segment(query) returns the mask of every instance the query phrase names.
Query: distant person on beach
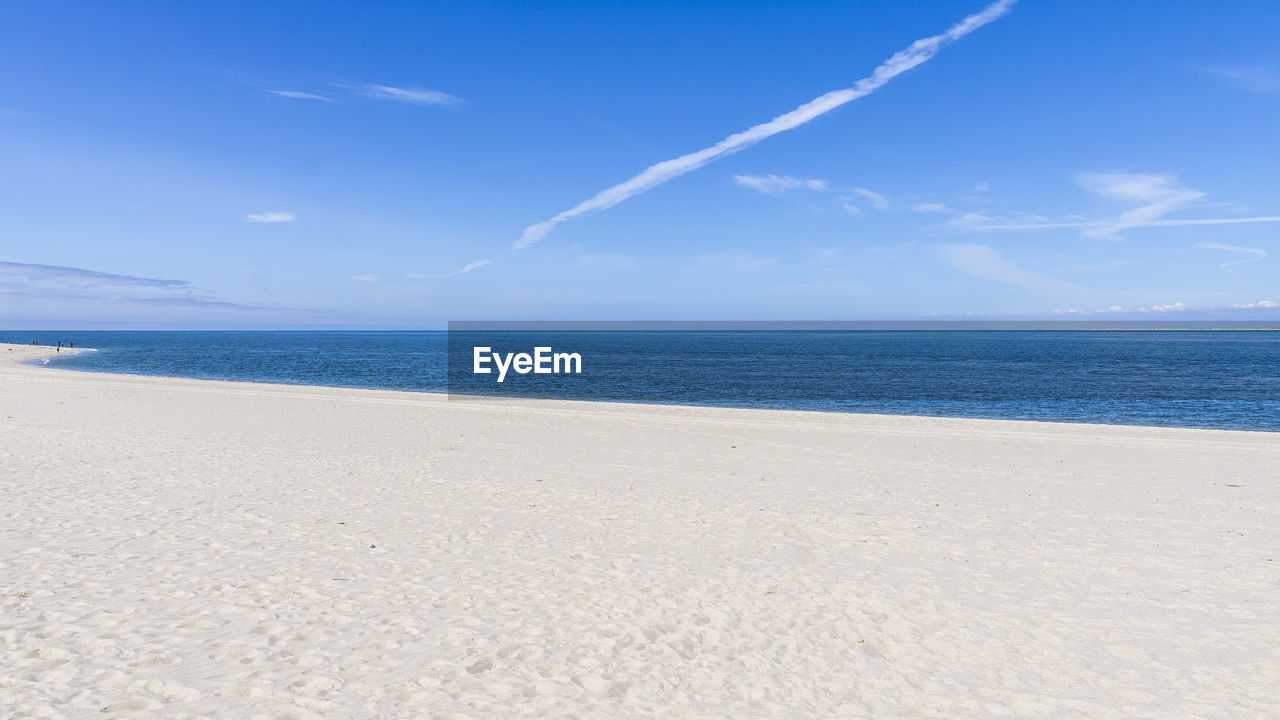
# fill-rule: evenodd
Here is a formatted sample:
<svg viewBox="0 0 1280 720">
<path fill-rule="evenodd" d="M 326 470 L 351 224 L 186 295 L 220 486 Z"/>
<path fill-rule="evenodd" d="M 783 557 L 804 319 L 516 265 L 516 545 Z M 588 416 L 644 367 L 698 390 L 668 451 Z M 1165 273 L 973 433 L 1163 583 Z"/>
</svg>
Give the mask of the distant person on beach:
<svg viewBox="0 0 1280 720">
<path fill-rule="evenodd" d="M 60 340 L 57 344 L 57 347 L 56 352 L 60 352 L 62 344 Z"/>
</svg>

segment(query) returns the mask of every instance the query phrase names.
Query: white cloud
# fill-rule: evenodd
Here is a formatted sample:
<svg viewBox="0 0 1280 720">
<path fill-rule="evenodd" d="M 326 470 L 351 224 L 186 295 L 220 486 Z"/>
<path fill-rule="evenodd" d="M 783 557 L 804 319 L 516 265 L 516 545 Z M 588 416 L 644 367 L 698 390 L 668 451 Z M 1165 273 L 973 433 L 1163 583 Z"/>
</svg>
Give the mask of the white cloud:
<svg viewBox="0 0 1280 720">
<path fill-rule="evenodd" d="M 927 203 L 918 203 L 912 206 L 911 210 L 914 212 L 923 213 L 934 213 L 947 212 L 948 210 L 947 206 L 943 203 L 935 202 L 931 202 Z"/>
<path fill-rule="evenodd" d="M 974 183 L 970 191 L 959 195 L 959 198 L 969 202 L 982 203 L 991 203 L 990 190 L 990 184 L 984 181 L 980 181 Z"/>
<path fill-rule="evenodd" d="M 85 288 L 110 286 L 123 287 L 145 287 L 189 289 L 191 284 L 186 281 L 144 277 L 116 274 L 71 267 L 8 262 L 0 262 L 0 278 L 18 278 L 32 282 L 43 282 L 70 287 Z"/>
<path fill-rule="evenodd" d="M 439 277 L 449 277 L 472 272 L 472 271 L 491 263 L 491 260 L 487 259 L 483 259 L 468 264 L 454 272 L 442 275 Z"/>
<path fill-rule="evenodd" d="M 1280 308 L 1280 303 L 1264 300 L 1254 302 L 1221 306 L 1189 306 L 1182 302 L 1137 307 L 1131 310 L 1119 305 L 1114 305 L 1091 312 L 1072 309 L 1064 310 L 1054 310 L 1054 314 L 1102 315 L 1120 313 L 1130 315 L 1142 315 L 1177 313 L 1213 313 L 1243 310 L 1270 310 Z"/>
<path fill-rule="evenodd" d="M 292 222 L 296 220 L 296 216 L 289 212 L 279 211 L 273 211 L 275 212 L 253 213 L 244 216 L 244 221 L 254 223 L 279 223 Z"/>
<path fill-rule="evenodd" d="M 874 210 L 887 210 L 890 206 L 888 196 L 866 188 L 855 187 L 848 190 L 857 198 L 850 196 L 845 196 L 840 199 L 843 209 L 851 215 L 865 215 L 865 210 L 854 202 L 858 199 L 866 201 Z"/>
<path fill-rule="evenodd" d="M 832 91 L 774 119 L 729 136 L 709 147 L 653 165 L 632 178 L 600 192 L 591 198 L 542 222 L 530 225 L 513 245 L 514 249 L 525 248 L 543 239 L 559 224 L 583 215 L 608 208 L 703 166 L 726 155 L 743 150 L 769 137 L 798 127 L 845 104 L 871 94 L 897 76 L 928 61 L 946 44 L 959 39 L 1006 14 L 1016 0 L 997 0 L 979 12 L 966 18 L 941 34 L 915 41 L 906 49 L 895 54 L 875 69 L 872 74 L 856 82 L 853 87 Z"/>
<path fill-rule="evenodd" d="M 1147 307 L 1145 306 L 1137 308 L 1132 312 L 1145 314 L 1154 313 L 1183 312 L 1189 309 L 1183 302 L 1176 302 L 1169 304 L 1158 304 Z"/>
<path fill-rule="evenodd" d="M 1038 294 L 1068 290 L 1080 290 L 1074 284 L 1033 271 L 1026 270 L 1004 257 L 997 251 L 989 246 L 974 244 L 943 244 L 935 247 L 938 255 L 945 261 L 965 274 L 993 281 L 1017 286 L 1034 293 Z"/>
<path fill-rule="evenodd" d="M 1195 244 L 1195 247 L 1201 249 L 1226 251 L 1246 254 L 1244 258 L 1226 262 L 1219 265 L 1221 269 L 1229 271 L 1232 266 L 1259 261 L 1267 257 L 1268 253 L 1265 249 L 1236 246 L 1215 242 L 1201 242 Z"/>
<path fill-rule="evenodd" d="M 733 181 L 737 184 L 765 194 L 778 195 L 794 189 L 805 189 L 823 193 L 829 189 L 826 181 L 814 179 L 805 180 L 787 176 L 769 175 L 765 176 L 751 175 L 733 175 Z"/>
<path fill-rule="evenodd" d="M 1272 302 L 1268 300 L 1262 300 L 1255 302 L 1240 302 L 1234 305 L 1215 305 L 1193 306 L 1188 305 L 1183 302 L 1170 302 L 1170 304 L 1135 307 L 1131 311 L 1120 305 L 1112 305 L 1099 310 L 1095 310 L 1091 312 L 1080 310 L 1052 310 L 1057 314 L 1104 315 L 1110 314 L 1141 315 L 1176 313 L 1222 313 L 1235 310 L 1271 310 L 1280 309 L 1280 302 Z"/>
<path fill-rule="evenodd" d="M 1074 228 L 1091 229 L 1102 229 L 1113 226 L 1111 222 L 1105 221 L 1029 222 L 1029 223 L 1006 221 L 1006 219 L 979 215 L 974 213 L 969 213 L 950 224 L 958 229 L 978 231 L 1012 231 Z M 1243 224 L 1280 222 L 1280 216 L 1257 216 L 1253 217 L 1170 220 L 1160 220 L 1139 223 L 1131 226 L 1135 228 Z M 979 218 L 995 223 L 989 225 L 977 224 Z"/>
<path fill-rule="evenodd" d="M 1254 67 L 1210 68 L 1204 70 L 1231 86 L 1244 91 L 1262 94 L 1280 94 L 1280 73 L 1264 67 L 1252 66 Z"/>
<path fill-rule="evenodd" d="M 141 307 L 174 306 L 178 307 L 241 310 L 259 310 L 268 309 L 314 311 L 295 308 L 265 308 L 195 296 L 190 289 L 184 294 L 160 295 L 150 295 L 116 289 L 104 290 L 76 290 L 54 289 L 32 285 L 24 287 L 0 284 L 0 296 L 25 298 L 46 302 L 67 302 L 90 303 L 97 307 L 105 304 L 124 305 L 135 305 Z"/>
<path fill-rule="evenodd" d="M 363 85 L 364 94 L 371 97 L 423 105 L 436 105 L 447 106 L 460 104 L 462 100 L 457 97 L 441 91 L 412 87 L 399 87 L 375 84 Z"/>
<path fill-rule="evenodd" d="M 952 219 L 946 224 L 950 227 L 959 230 L 984 230 L 994 225 L 1002 226 L 1011 221 L 1007 218 L 995 217 L 983 213 L 971 211 L 963 213 L 959 216 Z"/>
<path fill-rule="evenodd" d="M 870 202 L 873 208 L 880 210 L 887 210 L 889 206 L 888 198 L 883 194 L 864 188 L 852 188 L 853 192 L 861 196 Z"/>
<path fill-rule="evenodd" d="M 379 275 L 372 273 L 366 273 L 349 276 L 350 279 L 371 283 L 379 282 L 381 279 Z"/>
<path fill-rule="evenodd" d="M 1112 237 L 1125 230 L 1155 221 L 1167 214 L 1203 198 L 1205 193 L 1182 186 L 1173 175 L 1114 173 L 1089 173 L 1080 175 L 1076 178 L 1083 188 L 1101 196 L 1134 203 L 1138 206 L 1102 223 L 1100 227 L 1088 230 L 1085 234 L 1092 237 L 1105 238 Z"/>
<path fill-rule="evenodd" d="M 269 93 L 288 98 L 295 99 L 315 100 L 333 103 L 337 101 L 328 97 L 316 94 L 298 91 L 284 90 L 267 90 Z"/>
<path fill-rule="evenodd" d="M 1135 228 L 1280 222 L 1280 216 L 1262 216 L 1229 218 L 1163 219 L 1165 215 L 1188 206 L 1204 197 L 1204 193 L 1181 185 L 1172 174 L 1095 173 L 1078 175 L 1077 180 L 1085 189 L 1107 198 L 1133 203 L 1138 205 L 1112 218 L 1100 220 L 1072 220 L 1060 222 L 1037 216 L 993 217 L 975 213 L 968 213 L 952 222 L 951 226 L 959 229 L 977 231 L 1013 231 L 1079 228 L 1088 236 L 1098 238 L 1117 238 L 1121 232 Z"/>
<path fill-rule="evenodd" d="M 72 267 L 6 262 L 0 262 L 0 296 L 29 298 L 40 301 L 64 301 L 100 304 L 131 304 L 141 306 L 175 306 L 245 310 L 257 310 L 261 308 L 194 295 L 198 292 L 211 296 L 212 291 L 195 288 L 187 281 L 117 274 Z"/>
</svg>

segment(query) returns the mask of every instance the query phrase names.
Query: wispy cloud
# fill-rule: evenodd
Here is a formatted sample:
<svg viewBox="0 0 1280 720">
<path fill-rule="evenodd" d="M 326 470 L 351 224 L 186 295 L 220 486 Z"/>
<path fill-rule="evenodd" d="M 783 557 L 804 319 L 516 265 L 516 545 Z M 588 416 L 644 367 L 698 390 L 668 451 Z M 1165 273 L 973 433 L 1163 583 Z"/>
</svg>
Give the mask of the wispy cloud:
<svg viewBox="0 0 1280 720">
<path fill-rule="evenodd" d="M 853 192 L 868 201 L 872 207 L 878 210 L 887 210 L 890 206 L 888 198 L 883 194 L 871 190 L 866 188 L 857 187 L 852 189 Z"/>
<path fill-rule="evenodd" d="M 1261 94 L 1280 94 L 1280 73 L 1275 70 L 1258 66 L 1246 67 L 1208 68 L 1203 70 L 1210 75 L 1235 88 L 1249 92 Z"/>
<path fill-rule="evenodd" d="M 998 218 L 970 215 L 958 219 L 952 226 L 963 229 L 981 231 L 1005 231 L 1059 229 L 1068 228 L 1102 229 L 1113 226 L 1109 222 L 1101 221 L 1037 222 L 1029 223 L 1003 222 Z M 1260 216 L 1256 217 L 1161 220 L 1143 222 L 1129 227 L 1135 228 L 1242 224 L 1280 222 L 1280 216 Z M 984 225 L 972 222 L 976 219 L 991 221 L 995 224 Z"/>
<path fill-rule="evenodd" d="M 370 283 L 378 283 L 381 279 L 379 275 L 372 273 L 363 273 L 365 274 L 360 274 L 348 276 L 350 279 Z"/>
<path fill-rule="evenodd" d="M 487 259 L 482 259 L 468 264 L 456 271 L 439 276 L 442 277 L 449 277 L 469 273 L 475 270 L 491 263 L 491 260 Z"/>
<path fill-rule="evenodd" d="M 280 90 L 268 89 L 266 92 L 283 97 L 294 99 L 313 100 L 333 103 L 337 102 L 334 98 L 306 92 L 287 90 Z"/>
<path fill-rule="evenodd" d="M 461 98 L 442 91 L 410 86 L 395 86 L 372 83 L 358 83 L 336 82 L 332 84 L 344 92 L 372 98 L 422 105 L 447 106 L 457 105 L 464 102 Z M 334 103 L 340 102 L 333 97 L 304 91 L 273 89 L 264 89 L 269 93 L 286 98 Z"/>
<path fill-rule="evenodd" d="M 148 305 L 157 305 L 187 307 L 214 308 L 242 310 L 264 310 L 269 308 L 200 297 L 190 294 L 169 296 L 113 297 L 112 300 L 118 302 L 127 302 Z M 316 312 L 311 310 L 301 310 L 305 312 Z"/>
<path fill-rule="evenodd" d="M 1140 314 L 1182 312 L 1190 310 L 1182 301 L 1169 304 L 1158 304 L 1148 307 L 1141 307 L 1127 310 L 1122 306 L 1114 305 L 1094 311 L 1082 310 L 1076 308 L 1056 309 L 1051 312 L 1057 315 L 1086 315 L 1123 313 L 1130 314 Z"/>
<path fill-rule="evenodd" d="M 220 300 L 195 294 L 199 292 L 210 294 L 194 287 L 187 281 L 110 273 L 74 267 L 8 262 L 0 262 L 0 295 L 52 302 L 68 301 L 94 303 L 178 306 L 243 310 L 261 310 L 265 308 Z"/>
<path fill-rule="evenodd" d="M 943 33 L 916 41 L 884 62 L 868 76 L 856 82 L 853 87 L 832 91 L 771 120 L 730 136 L 711 146 L 652 166 L 626 181 L 602 191 L 593 197 L 544 221 L 527 227 L 513 245 L 514 249 L 525 248 L 545 238 L 557 225 L 585 214 L 606 209 L 703 166 L 726 155 L 740 151 L 774 135 L 796 128 L 843 105 L 871 94 L 897 76 L 928 61 L 945 45 L 961 38 L 1006 14 L 1016 0 L 997 0 L 979 12 L 966 18 Z"/>
<path fill-rule="evenodd" d="M 1180 301 L 1169 303 L 1159 303 L 1129 308 L 1119 305 L 1112 305 L 1092 311 L 1072 308 L 1054 310 L 1053 314 L 1086 316 L 1095 315 L 1159 315 L 1175 313 L 1186 314 L 1197 314 L 1242 311 L 1252 311 L 1280 309 L 1280 303 L 1264 300 L 1254 302 L 1209 306 L 1192 306 Z"/>
<path fill-rule="evenodd" d="M 1223 218 L 1164 219 L 1166 215 L 1195 203 L 1204 197 L 1206 193 L 1186 187 L 1178 182 L 1176 176 L 1166 174 L 1088 173 L 1076 177 L 1082 187 L 1102 197 L 1136 204 L 1136 206 L 1114 217 L 1098 220 L 1078 220 L 1056 221 L 1038 216 L 1004 218 L 968 213 L 952 221 L 951 227 L 961 230 L 984 231 L 1016 231 L 1076 228 L 1084 230 L 1087 237 L 1117 239 L 1122 232 L 1136 228 L 1280 222 L 1280 216 L 1263 216 Z"/>
<path fill-rule="evenodd" d="M 987 203 L 991 202 L 990 192 L 991 188 L 989 183 L 985 181 L 980 181 L 974 183 L 969 191 L 959 195 L 959 199 L 969 202 L 980 203 Z"/>
<path fill-rule="evenodd" d="M 1103 223 L 1100 227 L 1087 230 L 1086 235 L 1102 238 L 1112 237 L 1125 230 L 1152 222 L 1203 197 L 1205 193 L 1182 186 L 1174 175 L 1115 173 L 1086 173 L 1078 176 L 1077 180 L 1082 187 L 1100 196 L 1137 204 L 1137 206 Z"/>
<path fill-rule="evenodd" d="M 1020 287 L 1030 292 L 1040 294 L 1046 292 L 1081 289 L 1080 287 L 1066 281 L 1022 268 L 989 246 L 977 244 L 943 244 L 935 247 L 938 255 L 946 262 L 961 272 L 976 277 Z"/>
<path fill-rule="evenodd" d="M 8 262 L 0 262 L 0 277 L 15 278 L 35 282 L 41 281 L 69 287 L 84 288 L 109 286 L 126 287 L 149 287 L 173 289 L 177 288 L 184 289 L 191 287 L 188 281 L 143 277 L 102 272 L 72 267 Z"/>
<path fill-rule="evenodd" d="M 863 203 L 876 210 L 888 210 L 890 206 L 889 198 L 885 195 L 867 188 L 857 187 L 833 188 L 828 181 L 819 179 L 805 179 L 769 174 L 771 175 L 733 175 L 732 179 L 737 184 L 773 196 L 780 196 L 795 190 L 804 190 L 822 193 L 836 191 L 836 198 L 844 210 L 852 215 L 862 215 L 866 212 L 858 203 Z M 941 210 L 946 207 L 938 205 Z"/>
<path fill-rule="evenodd" d="M 1200 242 L 1195 244 L 1195 247 L 1200 249 L 1226 251 L 1243 254 L 1247 257 L 1226 262 L 1219 265 L 1221 269 L 1229 271 L 1234 266 L 1259 261 L 1266 258 L 1268 254 L 1265 249 L 1236 246 L 1215 242 Z"/>
<path fill-rule="evenodd" d="M 133 304 L 145 306 L 173 306 L 254 311 L 271 309 L 304 312 L 329 312 L 315 310 L 291 308 L 268 308 L 195 296 L 189 290 L 185 294 L 165 295 L 145 295 L 113 289 L 99 289 L 67 290 L 36 286 L 17 286 L 0 284 L 0 296 L 24 298 L 46 302 L 81 302 L 92 303 L 96 306 L 104 304 L 124 305 Z"/>
<path fill-rule="evenodd" d="M 737 184 L 770 195 L 779 195 L 795 189 L 805 189 L 818 192 L 824 192 L 829 189 L 827 181 L 814 179 L 805 180 L 787 176 L 770 175 L 733 175 L 733 181 Z"/>
<path fill-rule="evenodd" d="M 450 106 L 462 103 L 462 99 L 450 94 L 436 90 L 414 87 L 400 87 L 376 84 L 369 84 L 362 87 L 362 92 L 369 97 L 404 102 L 421 105 L 429 105 Z"/>
<path fill-rule="evenodd" d="M 917 203 L 911 207 L 911 211 L 919 213 L 940 213 L 949 211 L 946 204 L 938 202 L 925 202 L 923 203 Z"/>
<path fill-rule="evenodd" d="M 274 212 L 252 213 L 243 217 L 244 221 L 254 223 L 282 223 L 293 222 L 297 219 L 295 215 L 290 212 L 280 211 L 272 211 Z"/>
</svg>

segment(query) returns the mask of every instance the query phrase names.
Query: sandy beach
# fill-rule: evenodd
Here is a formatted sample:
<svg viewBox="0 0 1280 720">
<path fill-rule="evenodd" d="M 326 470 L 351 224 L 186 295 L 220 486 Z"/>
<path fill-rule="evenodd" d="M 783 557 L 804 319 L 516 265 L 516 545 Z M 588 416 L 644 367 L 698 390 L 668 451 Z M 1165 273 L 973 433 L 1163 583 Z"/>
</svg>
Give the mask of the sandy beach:
<svg viewBox="0 0 1280 720">
<path fill-rule="evenodd" d="M 1000 718 L 1275 718 L 1280 705 L 1280 434 L 544 401 L 450 399 L 440 395 L 80 373 L 19 364 L 50 349 L 0 345 L 0 718 Z"/>
</svg>

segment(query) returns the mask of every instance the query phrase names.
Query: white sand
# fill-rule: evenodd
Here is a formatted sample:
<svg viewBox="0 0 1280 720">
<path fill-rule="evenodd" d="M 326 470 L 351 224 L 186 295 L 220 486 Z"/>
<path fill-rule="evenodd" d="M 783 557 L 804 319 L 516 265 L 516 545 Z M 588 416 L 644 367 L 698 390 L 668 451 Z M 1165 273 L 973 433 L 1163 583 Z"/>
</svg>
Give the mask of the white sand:
<svg viewBox="0 0 1280 720">
<path fill-rule="evenodd" d="M 437 395 L 131 377 L 17 366 L 38 349 L 0 345 L 0 717 L 249 718 L 1276 718 L 1280 710 L 1280 434 L 573 403 L 445 399 Z"/>
</svg>

